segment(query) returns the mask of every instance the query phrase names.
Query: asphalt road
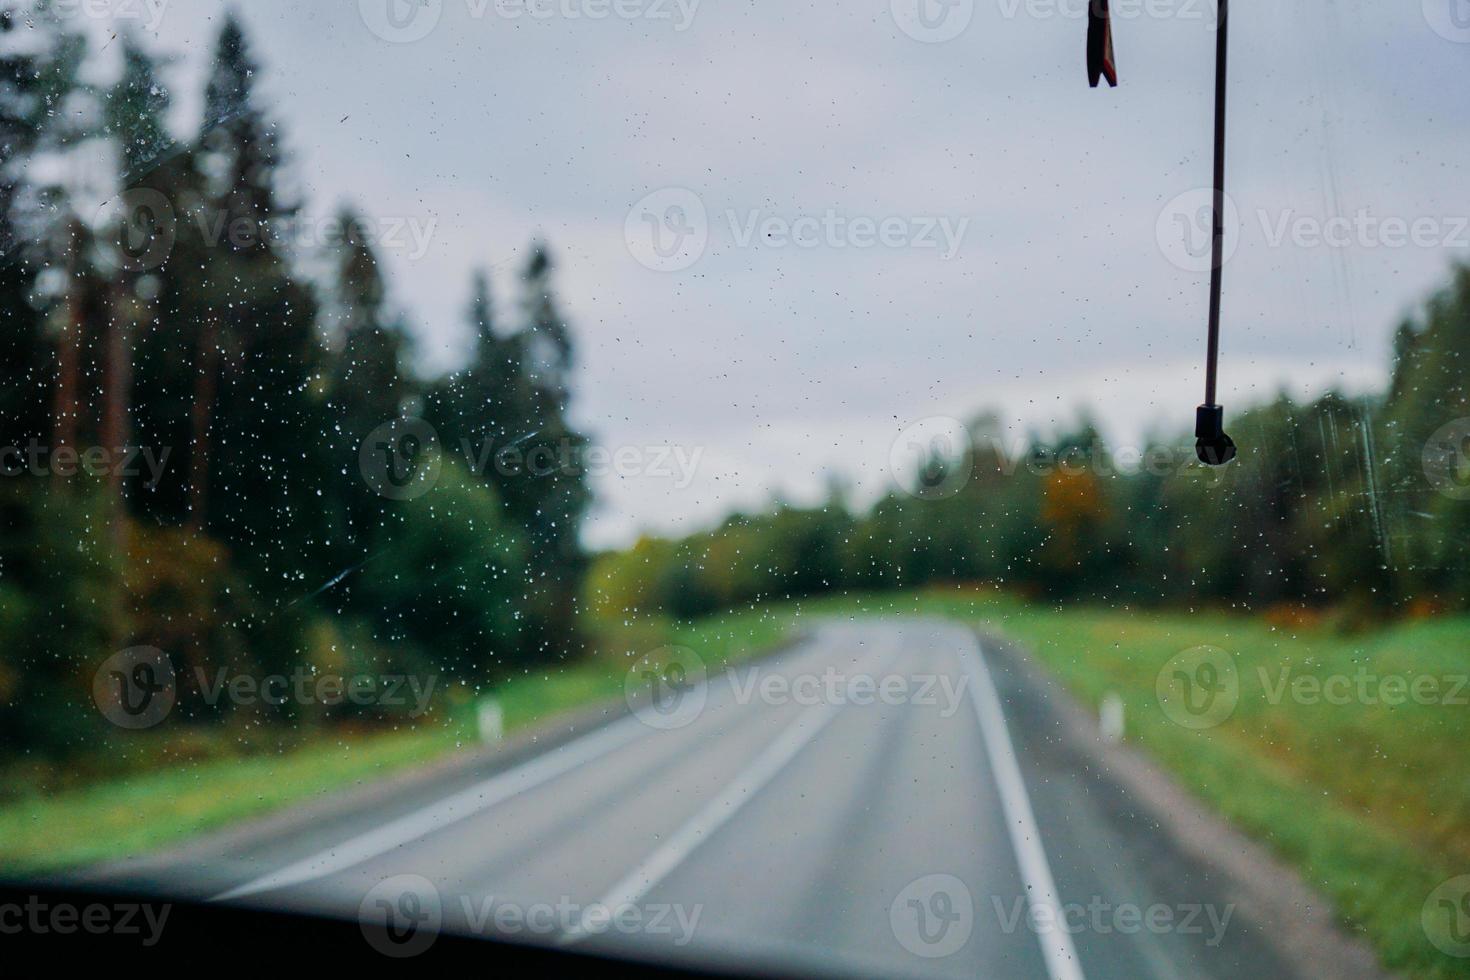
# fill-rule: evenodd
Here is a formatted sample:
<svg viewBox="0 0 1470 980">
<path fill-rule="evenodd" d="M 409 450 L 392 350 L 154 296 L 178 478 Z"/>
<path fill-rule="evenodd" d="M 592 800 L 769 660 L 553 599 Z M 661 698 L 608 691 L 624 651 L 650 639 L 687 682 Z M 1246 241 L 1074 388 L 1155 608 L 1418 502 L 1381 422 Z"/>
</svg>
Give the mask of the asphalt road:
<svg viewBox="0 0 1470 980">
<path fill-rule="evenodd" d="M 369 940 L 397 953 L 433 940 L 420 925 L 767 969 L 872 976 L 1053 977 L 1290 976 L 1264 920 L 1223 882 L 1157 835 L 1155 824 L 1070 746 L 1043 693 L 1015 661 L 952 623 L 875 620 L 823 625 L 778 657 L 699 681 L 695 670 L 631 712 L 561 744 L 486 770 L 461 772 L 267 839 L 235 844 L 208 862 L 209 892 L 225 900 L 351 912 L 386 929 L 367 929 Z"/>
</svg>

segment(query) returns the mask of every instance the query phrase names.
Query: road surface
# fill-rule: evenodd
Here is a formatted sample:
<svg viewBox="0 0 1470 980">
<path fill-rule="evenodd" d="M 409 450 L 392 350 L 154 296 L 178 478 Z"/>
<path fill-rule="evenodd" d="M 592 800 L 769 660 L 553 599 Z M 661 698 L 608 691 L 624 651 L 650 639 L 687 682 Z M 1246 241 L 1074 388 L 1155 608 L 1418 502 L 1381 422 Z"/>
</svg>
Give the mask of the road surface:
<svg viewBox="0 0 1470 980">
<path fill-rule="evenodd" d="M 1219 878 L 1176 851 L 1070 743 L 1026 669 L 961 626 L 934 621 L 876 619 L 822 624 L 779 656 L 698 681 L 696 669 L 607 723 L 533 755 L 459 772 L 269 838 L 235 842 L 209 859 L 207 891 L 223 900 L 352 912 L 386 928 L 365 930 L 368 940 L 400 953 L 433 939 L 416 924 L 741 967 L 870 976 L 1110 978 L 1292 976 L 1260 916 Z"/>
</svg>

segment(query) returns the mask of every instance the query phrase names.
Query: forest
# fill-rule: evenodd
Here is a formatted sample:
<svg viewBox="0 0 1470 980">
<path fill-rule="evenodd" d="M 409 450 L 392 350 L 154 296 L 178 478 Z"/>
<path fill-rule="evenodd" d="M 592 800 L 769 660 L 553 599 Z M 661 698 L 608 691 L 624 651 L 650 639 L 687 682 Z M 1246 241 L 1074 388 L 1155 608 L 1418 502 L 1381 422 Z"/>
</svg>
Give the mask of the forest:
<svg viewBox="0 0 1470 980">
<path fill-rule="evenodd" d="M 125 33 L 116 38 L 118 73 L 104 85 L 88 75 L 95 44 L 55 19 L 0 17 L 0 365 L 7 379 L 0 406 L 0 731 L 10 752 L 54 760 L 85 752 L 104 724 L 91 703 L 92 676 L 108 653 L 144 644 L 168 652 L 179 678 L 177 721 L 203 726 L 246 713 L 252 723 L 384 722 L 382 706 L 235 705 L 207 694 L 197 678 L 234 674 L 427 674 L 474 689 L 582 658 L 603 622 L 694 617 L 775 600 L 978 582 L 1043 602 L 1231 609 L 1354 625 L 1470 607 L 1470 373 L 1470 268 L 1448 269 L 1446 285 L 1398 328 L 1384 390 L 1274 399 L 1233 417 L 1242 458 L 1222 472 L 1195 466 L 1183 432 L 1130 454 L 1173 463 L 1129 466 L 1088 421 L 1008 447 L 999 406 L 971 422 L 966 445 L 936 452 L 903 488 L 859 506 L 839 480 L 819 506 L 772 505 L 678 540 L 647 536 L 625 550 L 589 555 L 581 538 L 593 491 L 579 456 L 589 444 L 571 416 L 574 333 L 557 303 L 551 250 L 533 242 L 514 282 L 515 308 L 499 311 L 486 271 L 465 284 L 464 327 L 474 339 L 467 362 L 448 375 L 421 370 L 408 315 L 394 306 L 371 215 L 345 209 L 322 235 L 290 235 L 307 203 L 290 195 L 288 140 L 258 90 L 264 68 L 238 19 L 227 17 L 214 44 L 197 127 L 174 131 L 168 60 Z M 553 460 L 550 466 L 501 465 L 505 454 Z"/>
<path fill-rule="evenodd" d="M 215 42 L 198 129 L 172 132 L 167 60 L 123 33 L 117 76 L 104 85 L 87 76 L 97 52 L 61 18 L 7 13 L 0 20 L 0 333 L 3 549 L 0 558 L 0 736 L 10 751 L 60 759 L 86 750 L 99 731 L 90 678 L 106 654 L 144 644 L 167 653 L 179 681 L 177 719 L 208 724 L 233 710 L 196 681 L 218 673 L 289 676 L 301 666 L 344 676 L 430 673 L 475 685 L 576 654 L 574 607 L 585 564 L 578 533 L 591 496 L 576 456 L 585 440 L 567 418 L 573 339 L 555 301 L 551 252 L 534 242 L 514 284 L 521 301 L 502 315 L 484 272 L 465 284 L 465 327 L 474 337 L 469 362 L 445 377 L 419 371 L 405 314 L 392 306 L 372 221 L 346 209 L 321 235 L 297 236 L 305 203 L 287 194 L 288 142 L 257 90 L 262 68 L 238 18 L 227 17 Z M 551 450 L 556 462 L 533 473 L 465 458 L 461 446 Z M 381 479 L 370 438 L 379 431 L 405 468 L 434 478 L 403 493 Z M 256 721 L 300 720 L 300 704 L 252 706 Z M 344 704 L 319 709 L 325 722 L 377 709 Z M 408 420 L 426 424 L 433 439 L 395 430 Z"/>
<path fill-rule="evenodd" d="M 1086 419 L 1059 434 L 1012 439 L 999 422 L 1004 405 L 971 421 L 966 440 L 937 448 L 908 482 L 870 506 L 856 507 L 839 481 L 819 507 L 777 506 L 764 513 L 733 515 L 717 529 L 678 540 L 646 537 L 628 552 L 601 557 L 593 569 L 593 594 L 606 612 L 634 613 L 666 610 L 682 618 L 763 600 L 837 592 L 906 589 L 941 583 L 986 583 L 1043 601 L 1224 608 L 1360 626 L 1394 615 L 1425 615 L 1470 607 L 1470 322 L 1470 268 L 1456 267 L 1443 288 L 1397 328 L 1387 390 L 1358 394 L 1329 391 L 1307 401 L 1281 395 L 1241 412 L 1230 425 L 1243 450 L 1238 461 L 1220 470 L 1198 466 L 1186 431 L 1131 447 L 1110 446 Z"/>
</svg>

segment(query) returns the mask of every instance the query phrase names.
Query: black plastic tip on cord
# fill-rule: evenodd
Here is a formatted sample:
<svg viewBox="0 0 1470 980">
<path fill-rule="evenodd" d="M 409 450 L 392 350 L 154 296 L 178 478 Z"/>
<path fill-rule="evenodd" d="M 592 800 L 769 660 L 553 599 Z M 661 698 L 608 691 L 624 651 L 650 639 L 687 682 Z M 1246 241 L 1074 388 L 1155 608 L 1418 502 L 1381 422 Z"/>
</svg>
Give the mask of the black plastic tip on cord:
<svg viewBox="0 0 1470 980">
<path fill-rule="evenodd" d="M 1235 458 L 1237 452 L 1235 444 L 1223 430 L 1223 410 L 1221 406 L 1207 404 L 1197 407 L 1196 428 L 1196 453 L 1199 460 L 1206 465 L 1213 466 L 1225 465 Z"/>
</svg>

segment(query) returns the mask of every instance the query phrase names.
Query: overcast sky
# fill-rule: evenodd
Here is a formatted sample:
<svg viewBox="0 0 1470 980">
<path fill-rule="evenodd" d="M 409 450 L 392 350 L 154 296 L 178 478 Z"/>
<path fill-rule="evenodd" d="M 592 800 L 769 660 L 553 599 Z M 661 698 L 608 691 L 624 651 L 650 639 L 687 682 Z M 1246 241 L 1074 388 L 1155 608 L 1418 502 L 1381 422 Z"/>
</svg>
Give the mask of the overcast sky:
<svg viewBox="0 0 1470 980">
<path fill-rule="evenodd" d="M 640 530 L 686 531 L 775 494 L 810 500 L 830 473 L 843 473 L 870 494 L 888 483 L 893 440 L 918 419 L 995 410 L 1020 432 L 1070 422 L 1085 405 L 1117 441 L 1189 427 L 1200 394 L 1207 277 L 1185 246 L 1209 181 L 1214 8 L 1205 0 L 1114 0 L 1119 89 L 1089 90 L 1085 77 L 1083 0 L 677 0 L 252 0 L 241 5 L 300 187 L 316 214 L 349 202 L 403 239 L 383 253 L 427 361 L 451 365 L 467 343 L 461 316 L 472 266 L 490 265 L 504 310 L 529 239 L 544 237 L 560 263 L 559 288 L 581 349 L 575 416 L 607 448 L 676 445 L 699 460 L 689 485 L 670 472 L 601 476 L 592 543 L 621 543 Z M 1298 391 L 1379 384 L 1393 326 L 1469 252 L 1470 16 L 1451 17 L 1456 1 L 1240 3 L 1232 24 L 1230 190 L 1240 223 L 1226 277 L 1222 402 L 1234 410 L 1286 386 Z M 96 0 L 133 13 L 160 50 L 181 56 L 169 76 L 182 120 L 197 126 L 199 78 L 225 5 L 207 0 Z"/>
</svg>

